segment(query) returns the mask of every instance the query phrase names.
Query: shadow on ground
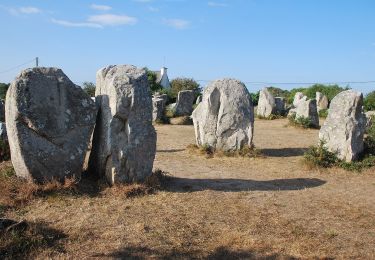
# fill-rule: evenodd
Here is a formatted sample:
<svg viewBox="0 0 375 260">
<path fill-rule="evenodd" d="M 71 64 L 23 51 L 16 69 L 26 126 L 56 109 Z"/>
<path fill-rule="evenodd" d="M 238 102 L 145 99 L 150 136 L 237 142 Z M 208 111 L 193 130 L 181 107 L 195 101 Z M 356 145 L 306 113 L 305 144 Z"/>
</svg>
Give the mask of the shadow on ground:
<svg viewBox="0 0 375 260">
<path fill-rule="evenodd" d="M 185 151 L 185 149 L 172 149 L 168 150 L 157 150 L 158 153 L 171 153 Z"/>
<path fill-rule="evenodd" d="M 197 179 L 179 178 L 171 177 L 168 181 L 166 189 L 167 191 L 176 192 L 188 192 L 209 190 L 229 192 L 254 191 L 285 191 L 300 190 L 317 187 L 325 184 L 327 181 L 315 178 L 305 178 L 283 179 L 268 180 L 264 181 L 237 179 Z"/>
<path fill-rule="evenodd" d="M 179 249 L 169 250 L 160 250 L 152 249 L 145 247 L 133 247 L 129 246 L 109 254 L 100 254 L 92 256 L 94 257 L 108 257 L 118 259 L 162 259 L 230 259 L 298 259 L 291 256 L 286 255 L 282 255 L 275 253 L 265 255 L 252 250 L 234 250 L 224 247 L 220 247 L 216 248 L 213 252 L 205 252 L 198 250 Z"/>
<path fill-rule="evenodd" d="M 269 157 L 288 157 L 301 156 L 309 149 L 307 148 L 282 148 L 278 149 L 261 149 L 262 154 Z"/>
</svg>

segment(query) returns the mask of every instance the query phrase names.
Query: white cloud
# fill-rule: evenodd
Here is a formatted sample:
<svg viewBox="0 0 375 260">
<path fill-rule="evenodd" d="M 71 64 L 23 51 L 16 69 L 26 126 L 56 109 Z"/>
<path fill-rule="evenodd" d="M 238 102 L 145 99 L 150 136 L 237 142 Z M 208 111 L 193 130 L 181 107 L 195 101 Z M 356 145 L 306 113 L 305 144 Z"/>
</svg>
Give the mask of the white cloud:
<svg viewBox="0 0 375 260">
<path fill-rule="evenodd" d="M 181 19 L 163 19 L 163 23 L 169 26 L 180 30 L 188 28 L 190 24 L 190 21 L 185 20 Z"/>
<path fill-rule="evenodd" d="M 103 5 L 92 4 L 90 7 L 92 9 L 100 11 L 108 11 L 112 9 L 112 7 L 111 6 Z"/>
<path fill-rule="evenodd" d="M 208 6 L 213 7 L 226 7 L 229 6 L 225 3 L 210 1 L 208 2 Z"/>
<path fill-rule="evenodd" d="M 152 12 L 158 12 L 159 10 L 160 9 L 152 6 L 148 6 L 148 10 Z"/>
<path fill-rule="evenodd" d="M 29 14 L 33 14 L 42 13 L 42 10 L 36 7 L 29 6 L 27 7 L 22 7 L 18 8 L 18 10 L 20 13 Z"/>
<path fill-rule="evenodd" d="M 52 19 L 51 21 L 56 24 L 63 26 L 70 27 L 81 27 L 98 28 L 103 28 L 103 26 L 99 24 L 84 22 L 72 22 L 64 20 L 62 20 Z"/>
<path fill-rule="evenodd" d="M 124 15 L 104 14 L 100 15 L 96 15 L 90 16 L 87 20 L 88 22 L 101 25 L 103 26 L 107 26 L 126 25 L 133 25 L 137 23 L 137 18 Z"/>
</svg>

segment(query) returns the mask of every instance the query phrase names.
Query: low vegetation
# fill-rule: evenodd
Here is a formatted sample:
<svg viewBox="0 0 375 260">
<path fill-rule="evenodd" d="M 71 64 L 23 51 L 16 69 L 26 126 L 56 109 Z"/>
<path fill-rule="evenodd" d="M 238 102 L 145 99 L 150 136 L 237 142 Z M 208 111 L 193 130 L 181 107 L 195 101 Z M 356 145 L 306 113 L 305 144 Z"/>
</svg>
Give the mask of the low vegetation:
<svg viewBox="0 0 375 260">
<path fill-rule="evenodd" d="M 371 125 L 373 126 L 367 131 L 367 135 L 364 141 L 364 151 L 359 160 L 358 161 L 348 162 L 339 159 L 335 153 L 329 151 L 325 146 L 323 141 L 320 142 L 318 146 L 311 146 L 308 150 L 304 155 L 304 160 L 306 164 L 310 167 L 321 167 L 325 168 L 336 167 L 342 168 L 349 171 L 361 171 L 365 169 L 370 168 L 375 166 L 375 125 Z"/>
<path fill-rule="evenodd" d="M 320 118 L 326 118 L 328 115 L 328 109 L 323 109 L 319 110 L 319 114 L 318 112 Z"/>
<path fill-rule="evenodd" d="M 191 144 L 189 145 L 188 145 L 187 149 L 192 153 L 203 155 L 207 158 L 220 157 L 247 157 L 251 158 L 264 157 L 260 150 L 253 147 L 244 146 L 242 149 L 234 151 L 225 151 L 216 149 L 213 147 L 209 145 L 205 144 L 201 146 L 199 146 L 195 144 Z"/>
<path fill-rule="evenodd" d="M 369 93 L 365 96 L 364 101 L 364 107 L 366 111 L 375 111 L 375 91 L 373 91 Z"/>
<path fill-rule="evenodd" d="M 299 127 L 305 129 L 312 128 L 316 128 L 311 122 L 311 121 L 309 118 L 301 116 L 297 117 L 295 113 L 292 113 L 289 117 L 288 115 L 289 124 L 290 126 Z"/>
<path fill-rule="evenodd" d="M 284 118 L 284 116 L 277 114 L 272 114 L 268 116 L 267 117 L 259 115 L 257 115 L 258 120 L 259 119 L 266 120 L 273 120 L 277 119 Z"/>
</svg>

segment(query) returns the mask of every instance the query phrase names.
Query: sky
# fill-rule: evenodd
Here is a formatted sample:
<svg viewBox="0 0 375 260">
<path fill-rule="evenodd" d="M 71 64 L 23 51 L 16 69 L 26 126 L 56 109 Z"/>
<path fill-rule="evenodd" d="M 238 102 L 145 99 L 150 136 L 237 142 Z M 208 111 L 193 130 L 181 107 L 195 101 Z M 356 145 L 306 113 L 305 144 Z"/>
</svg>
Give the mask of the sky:
<svg viewBox="0 0 375 260">
<path fill-rule="evenodd" d="M 251 92 L 270 85 L 287 89 L 309 85 L 309 83 L 338 83 L 345 87 L 350 82 L 363 82 L 374 81 L 367 83 L 351 83 L 349 86 L 365 93 L 375 89 L 375 1 L 371 0 L 168 0 L 66 0 L 62 1 L 48 0 L 0 0 L 0 82 L 11 82 L 22 69 L 34 66 L 34 58 L 39 57 L 40 66 L 61 68 L 74 83 L 81 84 L 85 81 L 95 82 L 96 71 L 105 66 L 115 64 L 131 64 L 141 67 L 157 70 L 164 66 L 168 67 L 169 78 L 184 77 L 194 78 L 203 86 L 212 80 L 227 77 L 239 79 L 245 83 Z"/>
</svg>

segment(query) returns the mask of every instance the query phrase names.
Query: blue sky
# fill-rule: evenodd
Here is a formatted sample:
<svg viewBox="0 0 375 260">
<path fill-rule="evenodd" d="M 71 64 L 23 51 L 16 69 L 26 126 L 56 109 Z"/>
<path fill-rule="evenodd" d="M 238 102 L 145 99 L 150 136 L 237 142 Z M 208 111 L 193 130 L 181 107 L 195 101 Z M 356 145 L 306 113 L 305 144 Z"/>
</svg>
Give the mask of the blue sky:
<svg viewBox="0 0 375 260">
<path fill-rule="evenodd" d="M 375 1 L 371 0 L 181 0 L 66 0 L 62 1 L 44 0 L 0 0 L 0 30 L 2 38 L 0 45 L 0 82 L 9 82 L 17 75 L 21 68 L 32 66 L 32 63 L 8 72 L 3 72 L 38 56 L 42 66 L 51 66 L 60 67 L 74 82 L 95 81 L 95 74 L 98 69 L 110 64 L 132 64 L 153 69 L 158 69 L 165 64 L 169 69 L 170 78 L 181 76 L 192 77 L 197 80 L 210 80 L 226 77 L 232 77 L 247 82 L 266 82 L 262 84 L 247 83 L 249 90 L 254 91 L 271 83 L 300 82 L 326 82 L 375 81 Z M 353 88 L 366 92 L 375 89 L 375 82 L 365 84 L 350 84 Z M 274 85 L 288 89 L 302 85 Z M 202 86 L 207 82 L 201 81 Z"/>
</svg>

